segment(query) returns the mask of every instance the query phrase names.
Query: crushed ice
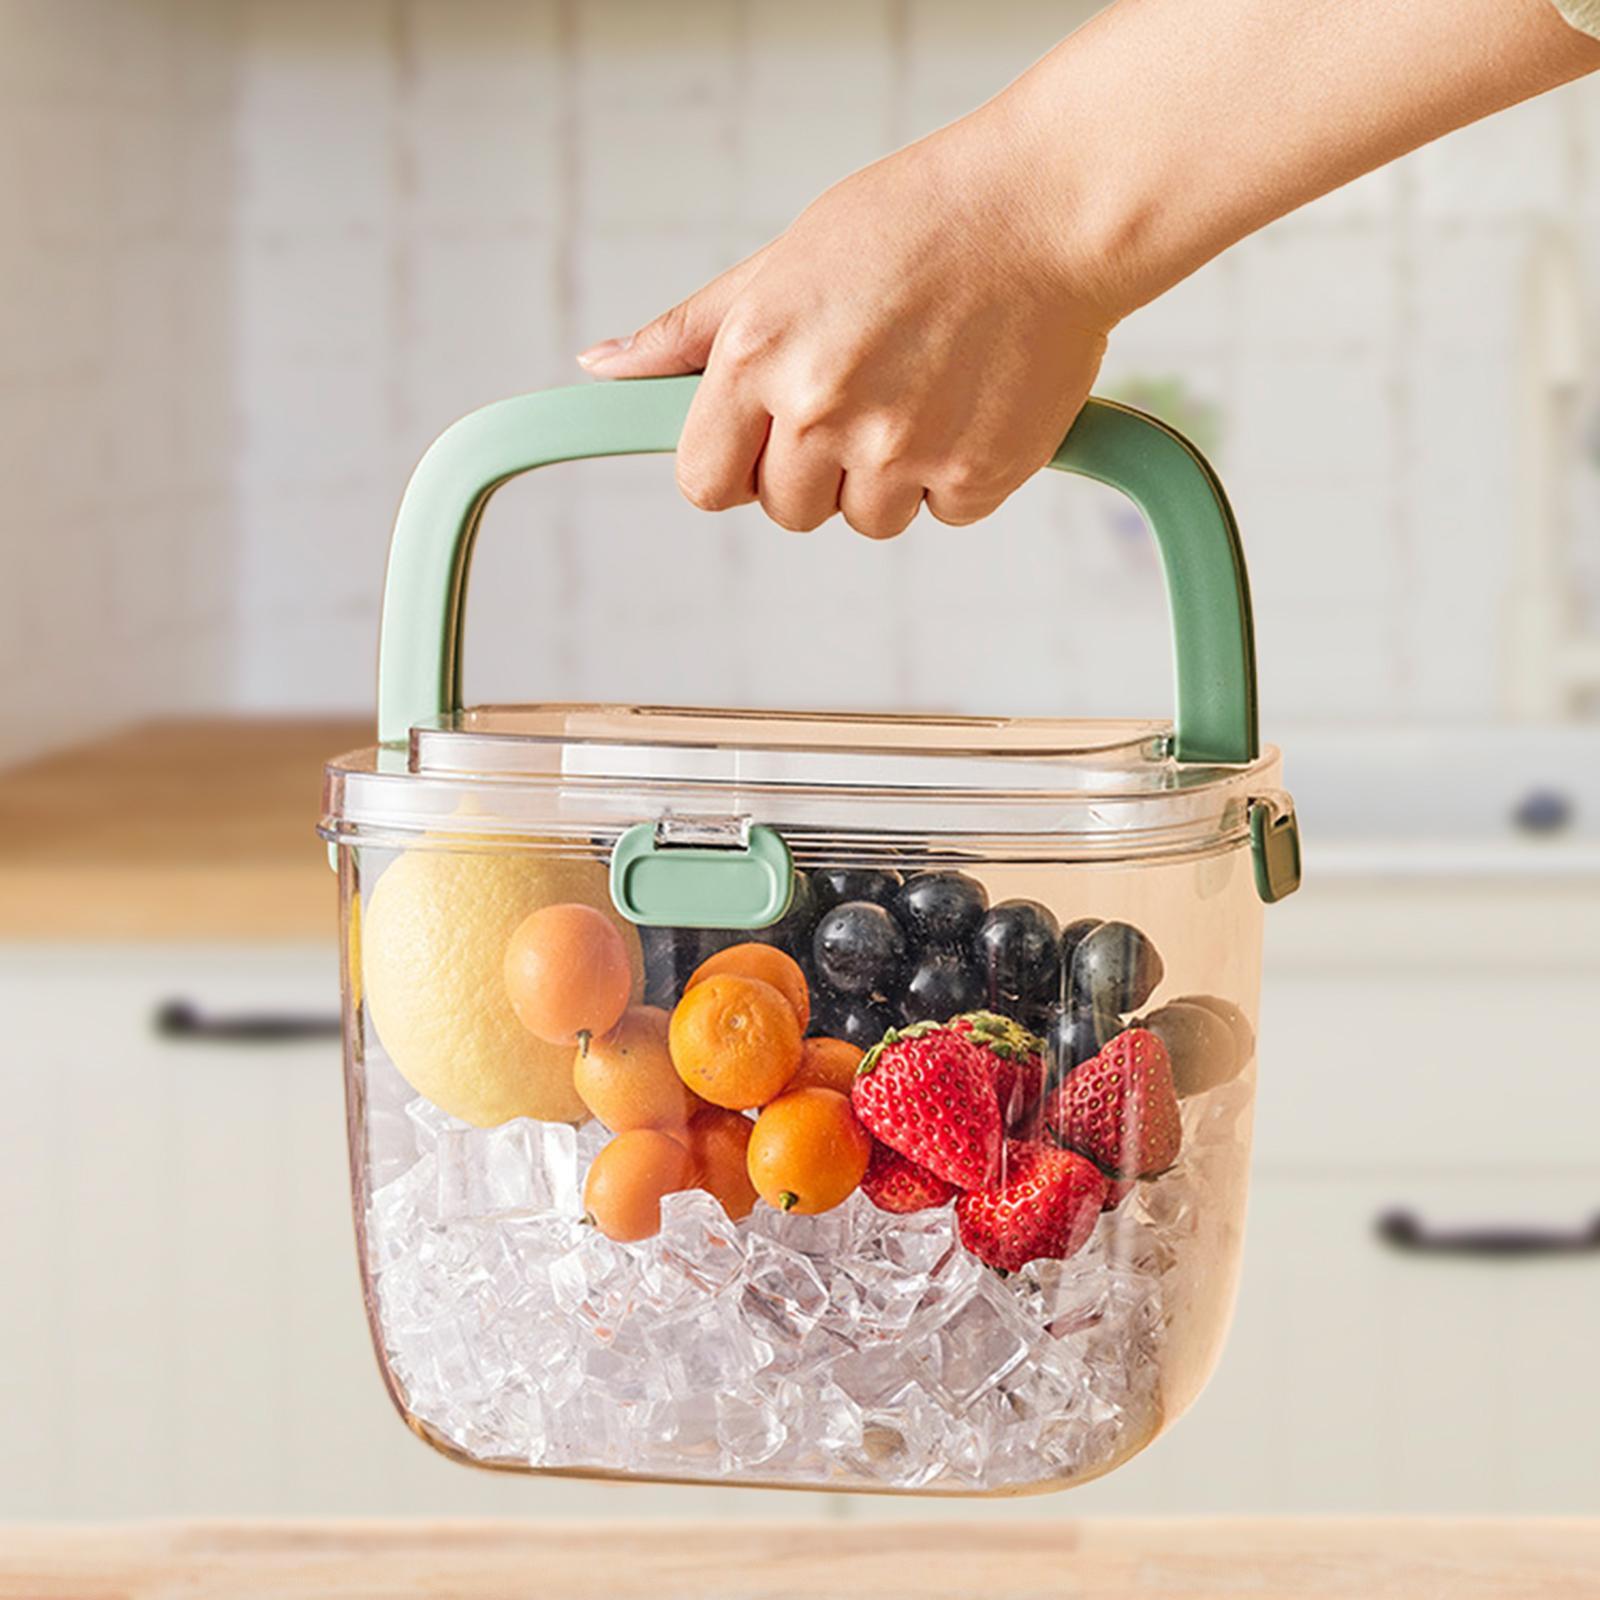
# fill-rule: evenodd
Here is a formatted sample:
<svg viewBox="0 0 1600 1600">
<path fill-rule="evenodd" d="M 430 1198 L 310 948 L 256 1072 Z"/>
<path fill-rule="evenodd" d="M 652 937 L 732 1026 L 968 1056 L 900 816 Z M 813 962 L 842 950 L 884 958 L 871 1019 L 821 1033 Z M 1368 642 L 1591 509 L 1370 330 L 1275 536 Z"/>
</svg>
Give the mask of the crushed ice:
<svg viewBox="0 0 1600 1600">
<path fill-rule="evenodd" d="M 987 1490 L 1074 1478 L 1105 1468 L 1143 1443 L 1161 1421 L 1160 1358 L 1177 1295 L 1170 1277 L 1198 1227 L 1207 1123 L 1226 1133 L 1214 1107 L 1185 1103 L 1189 1147 L 1178 1170 L 1138 1188 L 1069 1262 L 1039 1263 L 1005 1279 L 985 1269 L 959 1245 L 950 1207 L 904 1217 L 880 1213 L 860 1194 L 822 1217 L 787 1216 L 762 1206 L 738 1226 L 703 1192 L 669 1195 L 657 1238 L 617 1245 L 581 1221 L 580 1176 L 606 1137 L 602 1129 L 518 1121 L 480 1130 L 451 1120 L 420 1099 L 398 1104 L 396 1074 L 371 1134 L 373 1182 L 365 1235 L 390 1369 L 412 1413 L 474 1458 L 537 1467 L 592 1468 L 646 1475 L 904 1489 Z"/>
</svg>

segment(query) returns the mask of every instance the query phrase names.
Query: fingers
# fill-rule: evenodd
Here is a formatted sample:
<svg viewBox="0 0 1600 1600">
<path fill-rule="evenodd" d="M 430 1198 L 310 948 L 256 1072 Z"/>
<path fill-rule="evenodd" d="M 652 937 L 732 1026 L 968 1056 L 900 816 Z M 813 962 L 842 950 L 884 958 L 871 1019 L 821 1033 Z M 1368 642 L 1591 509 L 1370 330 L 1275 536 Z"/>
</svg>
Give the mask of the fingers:
<svg viewBox="0 0 1600 1600">
<path fill-rule="evenodd" d="M 1002 481 L 983 469 L 953 465 L 943 469 L 927 488 L 926 499 L 929 511 L 939 522 L 952 526 L 965 526 L 975 523 L 992 514 L 1021 482 Z"/>
<path fill-rule="evenodd" d="M 756 467 L 766 443 L 770 417 L 748 389 L 720 370 L 707 372 L 691 403 L 677 450 L 676 471 L 681 492 L 698 508 L 713 511 L 748 503 L 757 497 Z M 760 250 L 627 338 L 602 341 L 576 358 L 585 369 L 599 378 L 620 379 L 680 375 L 706 371 L 727 311 L 760 266 L 765 250 Z"/>
<path fill-rule="evenodd" d="M 758 269 L 765 251 L 758 251 L 631 335 L 602 341 L 577 356 L 578 363 L 594 376 L 612 379 L 678 375 L 704 371 L 715 338 L 730 305 Z"/>
<path fill-rule="evenodd" d="M 862 361 L 816 381 L 815 365 L 795 360 L 796 325 L 791 314 L 755 300 L 768 279 L 753 284 L 768 250 L 747 259 L 625 340 L 607 341 L 584 352 L 579 361 L 599 378 L 634 378 L 703 372 L 677 448 L 677 477 L 684 496 L 702 510 L 722 510 L 759 500 L 770 519 L 787 529 L 809 532 L 840 511 L 851 528 L 871 539 L 894 538 L 913 521 L 924 499 L 936 520 L 964 527 L 988 517 L 1049 455 L 1084 398 L 1088 383 L 1064 406 L 1059 383 L 1043 404 L 1035 397 L 1014 402 L 918 391 L 902 382 L 888 389 Z"/>
<path fill-rule="evenodd" d="M 866 469 L 846 473 L 840 496 L 839 507 L 847 523 L 858 533 L 876 540 L 892 539 L 902 533 L 915 517 L 922 504 L 924 492 L 920 482 L 898 478 L 886 473 Z"/>
<path fill-rule="evenodd" d="M 843 470 L 833 449 L 813 435 L 800 435 L 780 421 L 774 419 L 757 471 L 759 498 L 765 513 L 781 527 L 794 532 L 809 532 L 822 524 L 839 509 Z"/>
<path fill-rule="evenodd" d="M 680 490 L 693 505 L 707 511 L 723 510 L 754 501 L 758 494 L 757 467 L 766 446 L 771 419 L 764 405 L 749 390 L 731 381 L 724 370 L 714 366 L 701 381 L 687 414 L 677 449 L 676 474 Z"/>
</svg>

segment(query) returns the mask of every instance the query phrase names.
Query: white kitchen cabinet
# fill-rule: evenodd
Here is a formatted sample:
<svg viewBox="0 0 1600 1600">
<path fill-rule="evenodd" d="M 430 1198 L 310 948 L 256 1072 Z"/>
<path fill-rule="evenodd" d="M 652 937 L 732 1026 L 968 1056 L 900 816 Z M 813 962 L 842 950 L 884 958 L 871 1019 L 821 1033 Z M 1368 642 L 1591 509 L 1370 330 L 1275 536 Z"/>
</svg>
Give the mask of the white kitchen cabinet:
<svg viewBox="0 0 1600 1600">
<path fill-rule="evenodd" d="M 1600 1171 L 1600 1051 L 1594 1027 L 1600 992 L 1600 880 L 1575 875 L 1557 880 L 1378 882 L 1317 878 L 1268 917 L 1255 1160 L 1261 1173 L 1356 1173 L 1384 1166 L 1443 1174 L 1481 1168 L 1546 1175 Z"/>
<path fill-rule="evenodd" d="M 263 1044 L 174 1041 L 156 1036 L 152 1019 L 162 1002 L 183 998 L 209 1014 L 329 1015 L 337 1009 L 337 966 L 330 946 L 73 947 L 0 947 L 0 1084 L 5 1112 L 0 1125 L 0 1406 L 7 1420 L 0 1452 L 0 1519 L 142 1515 L 818 1515 L 830 1501 L 739 1490 L 596 1485 L 471 1471 L 446 1461 L 410 1435 L 393 1412 L 376 1371 L 361 1307 L 350 1216 L 339 1045 L 332 1041 Z"/>
<path fill-rule="evenodd" d="M 1600 1169 L 1600 1056 L 1595 1029 L 1600 996 L 1600 946 L 1593 970 L 1537 972 L 1515 967 L 1497 977 L 1471 971 L 1361 970 L 1325 974 L 1277 973 L 1264 996 L 1262 1069 L 1257 1111 L 1257 1169 L 1274 1173 L 1391 1169 L 1447 1172 L 1479 1167 L 1546 1174 Z"/>
</svg>

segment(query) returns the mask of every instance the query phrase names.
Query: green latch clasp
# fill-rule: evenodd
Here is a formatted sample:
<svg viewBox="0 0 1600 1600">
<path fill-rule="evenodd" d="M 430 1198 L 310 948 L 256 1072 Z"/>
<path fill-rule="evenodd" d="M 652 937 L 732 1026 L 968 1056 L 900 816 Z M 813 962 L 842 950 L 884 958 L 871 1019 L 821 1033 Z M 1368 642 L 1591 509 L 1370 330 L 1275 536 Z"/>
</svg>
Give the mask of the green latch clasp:
<svg viewBox="0 0 1600 1600">
<path fill-rule="evenodd" d="M 754 929 L 767 927 L 784 916 L 792 899 L 794 871 L 791 853 L 781 836 L 769 827 L 737 819 L 704 821 L 668 817 L 658 824 L 638 824 L 621 835 L 610 858 L 610 893 L 619 914 L 638 925 L 691 928 Z"/>
<path fill-rule="evenodd" d="M 1260 899 L 1267 904 L 1276 903 L 1296 891 L 1301 884 L 1302 870 L 1301 843 L 1293 801 L 1285 792 L 1253 797 L 1249 803 L 1249 819 L 1255 879 Z"/>
</svg>

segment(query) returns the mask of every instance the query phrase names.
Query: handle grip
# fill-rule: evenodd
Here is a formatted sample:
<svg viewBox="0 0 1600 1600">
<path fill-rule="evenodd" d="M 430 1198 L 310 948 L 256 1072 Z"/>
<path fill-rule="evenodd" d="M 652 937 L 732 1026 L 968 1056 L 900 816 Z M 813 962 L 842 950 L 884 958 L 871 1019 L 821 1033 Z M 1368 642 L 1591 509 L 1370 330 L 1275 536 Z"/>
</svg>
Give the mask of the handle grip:
<svg viewBox="0 0 1600 1600">
<path fill-rule="evenodd" d="M 1600 1214 L 1583 1227 L 1568 1232 L 1519 1226 L 1470 1228 L 1454 1231 L 1431 1229 L 1412 1213 L 1398 1210 L 1382 1214 L 1374 1225 L 1380 1238 L 1395 1249 L 1411 1253 L 1496 1258 L 1522 1258 L 1540 1256 L 1600 1253 Z"/>
<path fill-rule="evenodd" d="M 153 1030 L 163 1039 L 187 1042 L 219 1042 L 249 1044 L 271 1044 L 317 1039 L 338 1039 L 342 1033 L 342 1019 L 336 1015 L 277 1014 L 271 1013 L 206 1014 L 187 1000 L 175 999 L 161 1003 L 153 1018 Z"/>
<path fill-rule="evenodd" d="M 687 377 L 575 386 L 499 401 L 466 416 L 442 434 L 421 460 L 404 494 L 391 546 L 381 626 L 378 739 L 382 744 L 403 745 L 414 725 L 460 710 L 464 600 L 472 548 L 485 506 L 496 488 L 519 473 L 559 462 L 608 455 L 672 452 L 699 379 Z M 1147 518 L 1161 552 L 1172 615 L 1176 677 L 1175 756 L 1183 762 L 1248 763 L 1259 754 L 1253 625 L 1245 566 L 1234 517 L 1216 475 L 1196 449 L 1178 433 L 1142 412 L 1091 398 L 1049 465 L 1121 489 Z"/>
</svg>

